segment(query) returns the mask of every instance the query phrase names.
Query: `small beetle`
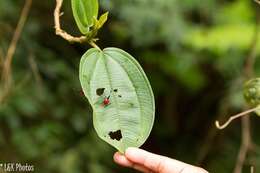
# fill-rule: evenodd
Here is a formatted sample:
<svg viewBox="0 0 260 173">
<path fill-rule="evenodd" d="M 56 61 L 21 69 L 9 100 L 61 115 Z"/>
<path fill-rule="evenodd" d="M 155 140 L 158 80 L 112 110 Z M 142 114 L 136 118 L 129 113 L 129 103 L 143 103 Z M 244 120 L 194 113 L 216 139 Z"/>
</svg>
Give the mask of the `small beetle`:
<svg viewBox="0 0 260 173">
<path fill-rule="evenodd" d="M 109 96 L 105 98 L 104 98 L 103 102 L 104 106 L 106 106 L 110 104 L 110 99 L 109 101 L 110 96 Z"/>
<path fill-rule="evenodd" d="M 106 107 L 107 106 L 111 103 L 110 100 L 110 95 L 109 96 L 104 96 L 106 97 L 101 96 L 104 98 L 102 102 L 102 105 Z M 98 93 L 96 94 L 100 96 L 104 94 L 104 92 L 105 88 L 99 88 L 95 91 Z M 118 90 L 119 89 L 114 89 L 114 92 L 117 92 Z M 112 93 L 112 88 L 110 91 L 110 94 Z"/>
</svg>

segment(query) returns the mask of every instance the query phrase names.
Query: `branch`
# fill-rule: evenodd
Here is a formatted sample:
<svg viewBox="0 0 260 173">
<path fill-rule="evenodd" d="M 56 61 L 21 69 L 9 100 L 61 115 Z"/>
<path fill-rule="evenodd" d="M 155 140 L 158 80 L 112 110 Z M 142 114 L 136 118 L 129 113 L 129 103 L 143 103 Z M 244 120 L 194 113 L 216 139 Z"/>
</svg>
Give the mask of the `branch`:
<svg viewBox="0 0 260 173">
<path fill-rule="evenodd" d="M 246 159 L 248 153 L 252 148 L 253 144 L 252 143 L 250 127 L 250 117 L 246 116 L 245 115 L 242 119 L 242 143 L 240 147 L 239 153 L 237 157 L 237 160 L 235 168 L 233 172 L 236 173 L 241 173 L 243 168 L 244 163 Z M 249 54 L 246 59 L 245 63 L 244 72 L 244 76 L 247 78 L 251 78 L 254 74 L 254 67 L 257 54 L 257 49 L 259 30 L 258 32 L 259 20 L 259 14 L 260 13 L 256 12 L 256 25 L 255 30 L 250 49 Z"/>
<path fill-rule="evenodd" d="M 246 159 L 248 151 L 251 149 L 252 145 L 251 137 L 250 126 L 250 120 L 248 116 L 246 116 L 242 118 L 242 143 L 237 157 L 237 161 L 233 172 L 236 173 L 241 173 L 243 168 L 244 163 Z"/>
<path fill-rule="evenodd" d="M 254 173 L 255 171 L 255 170 L 254 166 L 251 166 L 250 169 L 250 173 Z"/>
<path fill-rule="evenodd" d="M 10 72 L 11 65 L 14 53 L 15 53 L 16 47 L 16 46 L 21 35 L 22 30 L 27 19 L 28 15 L 32 2 L 32 0 L 26 0 L 25 4 L 22 11 L 21 16 L 19 20 L 16 28 L 11 42 L 4 60 L 5 60 L 4 64 L 3 77 L 6 77 Z"/>
<path fill-rule="evenodd" d="M 238 114 L 231 117 L 230 117 L 226 123 L 220 126 L 218 121 L 215 122 L 217 128 L 219 129 L 223 129 L 227 127 L 232 121 L 238 118 L 242 117 L 242 143 L 240 147 L 239 153 L 237 157 L 237 161 L 233 173 L 241 173 L 242 171 L 245 160 L 249 151 L 253 149 L 253 146 L 251 138 L 250 123 L 250 117 L 246 116 L 244 115 L 246 115 L 259 109 L 260 109 L 260 106 L 257 106 L 257 107 Z M 257 11 L 256 14 L 256 21 L 255 30 L 250 47 L 248 55 L 245 59 L 245 63 L 244 68 L 242 74 L 246 79 L 250 78 L 255 75 L 254 74 L 254 68 L 255 62 L 257 55 L 257 49 L 259 30 L 258 32 L 259 19 L 259 15 Z M 259 0 L 255 0 L 256 2 L 260 4 Z"/>
<path fill-rule="evenodd" d="M 56 6 L 54 12 L 54 21 L 55 27 L 54 25 L 56 35 L 61 36 L 61 37 L 69 42 L 74 43 L 82 43 L 86 42 L 90 44 L 91 46 L 100 50 L 102 50 L 94 43 L 99 39 L 94 38 L 90 39 L 85 36 L 81 36 L 77 37 L 71 35 L 65 31 L 61 29 L 60 18 L 61 15 L 62 17 L 62 13 L 60 11 L 62 6 L 63 0 L 56 0 Z"/>
<path fill-rule="evenodd" d="M 260 5 L 260 0 L 254 0 L 254 1 Z"/>
<path fill-rule="evenodd" d="M 0 103 L 6 98 L 10 90 L 11 85 L 12 77 L 11 65 L 18 41 L 20 39 L 21 33 L 24 27 L 26 20 L 27 20 L 30 9 L 31 8 L 32 0 L 26 0 L 26 1 L 21 13 L 21 16 L 16 27 L 12 40 L 8 49 L 6 55 L 4 59 L 2 74 L 2 81 L 4 85 L 4 89 L 1 95 L 0 96 Z"/>
<path fill-rule="evenodd" d="M 62 37 L 64 39 L 68 41 L 74 43 L 72 42 L 84 43 L 82 42 L 87 42 L 87 37 L 85 36 L 75 37 L 69 34 L 65 31 L 61 29 L 60 20 L 61 13 L 60 10 L 62 6 L 63 0 L 56 0 L 56 7 L 54 11 L 54 15 L 55 29 L 56 35 L 58 35 Z"/>
</svg>

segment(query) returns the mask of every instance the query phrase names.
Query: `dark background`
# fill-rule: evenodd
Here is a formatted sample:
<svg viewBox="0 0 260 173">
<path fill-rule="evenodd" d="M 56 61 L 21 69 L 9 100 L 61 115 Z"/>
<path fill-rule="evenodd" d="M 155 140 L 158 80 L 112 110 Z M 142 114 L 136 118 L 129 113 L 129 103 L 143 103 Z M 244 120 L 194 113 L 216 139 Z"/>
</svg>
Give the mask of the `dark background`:
<svg viewBox="0 0 260 173">
<path fill-rule="evenodd" d="M 246 58 L 249 53 L 254 39 L 259 40 L 260 36 L 255 37 L 258 6 L 254 1 L 246 0 L 100 0 L 102 12 L 109 11 L 109 19 L 105 26 L 99 34 L 100 40 L 97 44 L 101 47 L 118 47 L 127 51 L 137 59 L 144 69 L 151 83 L 156 98 L 156 119 L 151 135 L 142 148 L 155 153 L 164 155 L 193 164 L 200 165 L 211 172 L 220 173 L 230 173 L 234 168 L 241 141 L 241 127 L 240 120 L 235 121 L 229 127 L 222 131 L 218 131 L 213 124 L 216 119 L 225 120 L 230 116 L 243 110 L 245 104 L 242 93 L 243 83 L 245 79 L 242 75 Z M 12 64 L 13 80 L 11 91 L 0 105 L 0 162 L 17 162 L 33 164 L 36 172 L 69 173 L 95 173 L 134 172 L 126 168 L 122 168 L 113 163 L 112 157 L 115 150 L 96 136 L 92 123 L 92 111 L 85 97 L 81 95 L 81 89 L 78 77 L 78 67 L 80 58 L 89 47 L 88 45 L 71 44 L 55 35 L 53 20 L 54 0 L 33 0 L 29 15 L 16 48 Z M 3 61 L 21 13 L 25 0 L 0 0 L 0 68 L 3 68 Z M 260 143 L 259 128 L 260 118 L 253 114 L 250 116 L 253 140 L 256 145 L 255 150 L 250 152 L 245 162 L 244 172 L 248 172 L 251 164 L 256 165 L 256 170 L 260 170 Z M 75 35 L 80 35 L 72 16 L 70 0 L 63 3 L 62 28 Z M 257 57 L 254 72 L 256 76 L 260 74 L 260 46 L 256 45 L 256 51 Z M 5 86 L 2 80 L 1 86 Z"/>
</svg>

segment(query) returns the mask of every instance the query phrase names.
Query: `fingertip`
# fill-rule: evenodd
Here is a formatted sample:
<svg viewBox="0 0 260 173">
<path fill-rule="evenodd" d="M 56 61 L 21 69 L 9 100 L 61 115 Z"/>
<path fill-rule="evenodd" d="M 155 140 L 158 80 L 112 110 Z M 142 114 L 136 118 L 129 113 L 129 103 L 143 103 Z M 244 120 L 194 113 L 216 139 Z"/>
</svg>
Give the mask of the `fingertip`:
<svg viewBox="0 0 260 173">
<path fill-rule="evenodd" d="M 122 166 L 129 167 L 130 167 L 134 164 L 132 162 L 128 160 L 125 156 L 118 152 L 117 151 L 114 155 L 114 157 L 113 157 L 115 162 L 120 165 Z"/>
<path fill-rule="evenodd" d="M 113 157 L 114 161 L 117 163 L 122 161 L 123 160 L 125 156 L 118 152 L 116 152 Z"/>
<path fill-rule="evenodd" d="M 120 154 L 121 153 L 117 152 L 115 154 L 114 152 L 113 158 L 116 163 L 118 159 L 119 161 Z"/>
</svg>

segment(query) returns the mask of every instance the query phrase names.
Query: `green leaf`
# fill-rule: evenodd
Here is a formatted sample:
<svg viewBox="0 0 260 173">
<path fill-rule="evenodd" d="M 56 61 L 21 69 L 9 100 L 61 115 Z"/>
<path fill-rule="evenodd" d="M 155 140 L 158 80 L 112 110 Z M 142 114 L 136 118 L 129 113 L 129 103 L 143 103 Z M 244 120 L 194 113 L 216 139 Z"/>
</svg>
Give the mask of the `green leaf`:
<svg viewBox="0 0 260 173">
<path fill-rule="evenodd" d="M 100 138 L 113 146 L 123 153 L 128 147 L 140 147 L 146 140 L 149 135 L 153 125 L 155 110 L 155 106 L 153 92 L 148 80 L 142 68 L 134 58 L 123 50 L 116 48 L 107 48 L 102 51 L 95 48 L 92 48 L 85 53 L 82 58 L 80 64 L 80 70 L 79 74 L 81 85 L 86 96 L 93 109 L 93 116 L 94 126 Z M 103 103 L 104 99 L 108 99 L 110 103 L 106 105 Z"/>
<path fill-rule="evenodd" d="M 96 24 L 96 29 L 100 29 L 106 22 L 107 21 L 109 12 L 105 12 L 107 13 L 102 14 Z"/>
<path fill-rule="evenodd" d="M 82 34 L 86 34 L 89 32 L 89 28 L 94 25 L 94 19 L 97 19 L 98 13 L 99 4 L 98 6 L 98 0 L 71 0 L 72 6 L 73 15 L 77 25 Z"/>
</svg>

